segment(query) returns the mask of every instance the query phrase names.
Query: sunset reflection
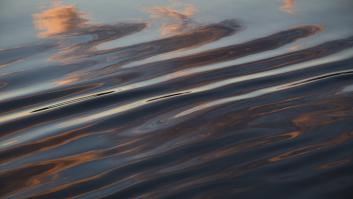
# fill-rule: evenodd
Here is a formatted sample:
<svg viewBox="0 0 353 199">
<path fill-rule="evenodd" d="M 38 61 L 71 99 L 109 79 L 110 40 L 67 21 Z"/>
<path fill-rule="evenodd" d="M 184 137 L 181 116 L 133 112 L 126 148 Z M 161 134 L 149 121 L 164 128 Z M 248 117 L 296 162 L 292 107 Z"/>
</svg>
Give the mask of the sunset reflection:
<svg viewBox="0 0 353 199">
<path fill-rule="evenodd" d="M 33 15 L 35 27 L 40 31 L 38 34 L 39 37 L 49 37 L 64 33 L 66 33 L 79 28 L 83 26 L 87 21 L 84 13 L 79 11 L 74 5 L 64 5 L 60 3 L 54 3 L 53 7 L 49 9 L 39 13 Z"/>
<path fill-rule="evenodd" d="M 299 1 L 293 0 L 249 1 L 221 0 L 217 1 L 157 0 L 122 1 L 54 0 L 24 1 L 2 0 L 0 39 L 0 198 L 184 198 L 308 198 L 350 198 L 353 160 L 353 30 L 351 25 L 353 1 Z"/>
<path fill-rule="evenodd" d="M 181 33 L 187 29 L 190 23 L 191 22 L 190 17 L 194 16 L 197 12 L 197 8 L 193 5 L 189 4 L 190 5 L 184 5 L 183 9 L 178 9 L 166 6 L 156 6 L 146 10 L 150 13 L 152 19 L 160 20 L 164 20 L 163 24 L 161 25 L 160 32 L 162 36 L 167 36 L 169 35 Z"/>
<path fill-rule="evenodd" d="M 295 10 L 295 0 L 284 0 L 282 1 L 281 10 L 288 13 L 293 14 Z"/>
<path fill-rule="evenodd" d="M 56 84 L 60 86 L 63 86 L 72 84 L 77 82 L 81 79 L 78 77 L 70 77 L 72 76 L 68 77 L 67 78 L 55 81 Z"/>
</svg>

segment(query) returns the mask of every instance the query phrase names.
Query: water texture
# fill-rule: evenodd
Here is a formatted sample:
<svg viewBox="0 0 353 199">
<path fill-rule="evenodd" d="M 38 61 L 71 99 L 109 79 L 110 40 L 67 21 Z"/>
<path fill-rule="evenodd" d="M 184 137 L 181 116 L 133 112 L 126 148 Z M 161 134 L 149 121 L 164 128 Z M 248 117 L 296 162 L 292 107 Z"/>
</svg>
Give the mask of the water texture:
<svg viewBox="0 0 353 199">
<path fill-rule="evenodd" d="M 220 0 L 215 1 L 193 0 L 99 0 L 67 0 L 63 1 L 27 0 L 1 0 L 0 8 L 0 198 L 240 198 L 326 198 L 349 199 L 353 196 L 353 0 L 324 1 L 320 0 Z"/>
</svg>

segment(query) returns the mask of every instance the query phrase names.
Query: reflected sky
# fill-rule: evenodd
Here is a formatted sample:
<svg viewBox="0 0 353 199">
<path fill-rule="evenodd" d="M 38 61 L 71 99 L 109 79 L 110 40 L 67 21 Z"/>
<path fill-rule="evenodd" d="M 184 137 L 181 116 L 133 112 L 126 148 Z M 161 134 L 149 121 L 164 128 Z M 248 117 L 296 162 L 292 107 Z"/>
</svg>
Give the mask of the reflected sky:
<svg viewBox="0 0 353 199">
<path fill-rule="evenodd" d="M 259 0 L 252 1 L 238 0 L 223 0 L 205 3 L 199 0 L 167 1 L 140 1 L 136 0 L 128 1 L 121 1 L 103 0 L 98 2 L 94 1 L 78 1 L 68 0 L 57 3 L 50 1 L 39 1 L 29 0 L 22 4 L 18 5 L 15 1 L 7 0 L 1 1 L 0 24 L 3 24 L 10 28 L 0 30 L 0 48 L 4 48 L 15 45 L 17 46 L 32 40 L 39 33 L 33 27 L 33 23 L 30 16 L 34 14 L 49 14 L 48 9 L 57 13 L 61 11 L 58 7 L 66 8 L 67 15 L 60 20 L 56 17 L 52 17 L 54 25 L 49 25 L 44 21 L 36 26 L 41 26 L 42 34 L 49 29 L 54 32 L 74 27 L 72 25 L 64 24 L 68 17 L 72 17 L 80 23 L 87 19 L 88 14 L 91 24 L 98 24 L 103 23 L 107 24 L 114 23 L 123 19 L 125 21 L 146 21 L 150 20 L 150 10 L 154 8 L 163 8 L 164 12 L 169 9 L 181 13 L 190 12 L 196 15 L 189 16 L 194 21 L 201 23 L 207 23 L 220 21 L 229 18 L 236 18 L 246 24 L 249 29 L 254 30 L 251 37 L 275 31 L 289 25 L 304 24 L 310 23 L 319 24 L 323 24 L 331 33 L 326 36 L 332 38 L 332 33 L 339 34 L 347 34 L 352 28 L 344 24 L 353 24 L 353 14 L 349 11 L 353 3 L 349 0 L 326 1 L 323 5 L 320 0 L 301 1 L 299 2 L 292 0 L 273 0 L 264 2 Z M 149 29 L 143 32 L 141 39 L 157 38 L 155 28 L 160 28 L 164 22 L 161 20 L 158 25 L 154 25 Z M 169 34 L 168 31 L 178 30 L 185 27 L 181 21 L 173 20 L 175 23 L 165 23 L 166 29 L 163 34 Z M 129 38 L 119 43 L 126 44 L 133 42 L 133 38 Z M 265 30 L 262 26 L 268 21 L 273 22 L 267 25 Z M 55 25 L 61 23 L 61 28 L 55 30 Z M 256 12 L 248 13 L 247 10 L 256 10 Z M 260 4 L 261 11 L 257 8 Z M 295 16 L 287 12 L 291 13 L 295 12 Z M 344 16 L 338 13 L 346 13 Z M 246 39 L 246 34 L 242 36 Z M 328 17 L 320 17 L 328 15 Z"/>
<path fill-rule="evenodd" d="M 156 20 L 160 19 L 164 21 L 162 25 L 161 26 L 161 35 L 164 36 L 181 33 L 185 31 L 190 25 L 191 21 L 191 17 L 197 13 L 197 9 L 194 5 L 190 4 L 189 5 L 185 5 L 182 9 L 178 10 L 174 8 L 165 6 L 158 6 L 146 9 L 151 14 L 152 20 Z"/>
<path fill-rule="evenodd" d="M 61 2 L 55 1 L 50 9 L 44 11 L 40 13 L 33 14 L 35 27 L 40 31 L 38 34 L 41 37 L 48 37 L 53 36 L 64 33 L 83 27 L 87 20 L 84 13 L 79 11 L 74 5 L 63 5 Z"/>
</svg>

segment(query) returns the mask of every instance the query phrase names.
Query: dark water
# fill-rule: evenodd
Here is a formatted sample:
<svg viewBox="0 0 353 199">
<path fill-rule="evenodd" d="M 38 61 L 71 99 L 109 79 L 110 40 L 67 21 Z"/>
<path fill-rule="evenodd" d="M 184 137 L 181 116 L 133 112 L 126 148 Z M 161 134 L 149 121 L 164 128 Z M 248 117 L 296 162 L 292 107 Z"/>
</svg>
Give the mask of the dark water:
<svg viewBox="0 0 353 199">
<path fill-rule="evenodd" d="M 220 0 L 215 1 L 193 0 L 184 1 L 140 0 L 119 1 L 109 0 L 46 1 L 42 0 L 1 0 L 0 8 L 0 198 L 236 198 L 331 198 L 338 199 L 353 198 L 353 0 L 324 1 L 320 0 Z"/>
</svg>

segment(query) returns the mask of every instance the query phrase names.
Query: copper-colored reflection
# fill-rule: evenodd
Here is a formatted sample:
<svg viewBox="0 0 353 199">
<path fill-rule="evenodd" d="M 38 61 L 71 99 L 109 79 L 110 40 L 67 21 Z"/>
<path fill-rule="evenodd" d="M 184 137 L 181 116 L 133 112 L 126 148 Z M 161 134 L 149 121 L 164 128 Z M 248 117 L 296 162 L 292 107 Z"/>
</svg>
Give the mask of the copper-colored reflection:
<svg viewBox="0 0 353 199">
<path fill-rule="evenodd" d="M 295 7 L 295 0 L 284 0 L 282 1 L 281 10 L 288 13 L 292 13 L 290 14 L 294 13 Z"/>
<path fill-rule="evenodd" d="M 74 5 L 64 5 L 60 3 L 56 3 L 53 7 L 49 9 L 39 13 L 33 15 L 34 19 L 34 23 L 36 28 L 42 32 L 37 33 L 39 37 L 48 37 L 68 32 L 78 28 L 82 27 L 87 21 L 84 16 L 85 15 L 83 12 L 79 12 Z"/>
<path fill-rule="evenodd" d="M 166 36 L 168 35 L 180 33 L 184 31 L 187 27 L 190 16 L 191 17 L 196 14 L 197 10 L 195 6 L 193 5 L 185 5 L 184 8 L 179 10 L 171 7 L 163 6 L 156 6 L 149 9 L 147 9 L 153 19 L 161 19 L 169 21 L 161 26 L 161 30 L 160 31 L 162 36 Z"/>
<path fill-rule="evenodd" d="M 331 124 L 340 120 L 344 119 L 348 115 L 346 112 L 333 110 L 334 111 L 319 111 L 310 113 L 306 113 L 299 116 L 293 119 L 293 121 L 292 121 L 294 125 L 300 128 L 312 128 L 326 125 Z"/>
<path fill-rule="evenodd" d="M 160 31 L 161 35 L 164 36 L 175 34 L 179 33 L 183 31 L 184 27 L 182 24 L 164 24 L 166 25 L 162 25 Z"/>
<path fill-rule="evenodd" d="M 149 10 L 153 18 L 161 18 L 168 17 L 176 19 L 184 19 L 192 16 L 196 13 L 196 9 L 194 5 L 188 5 L 183 8 L 185 9 L 179 10 L 164 6 L 157 6 L 150 9 Z"/>
<path fill-rule="evenodd" d="M 342 144 L 346 142 L 351 140 L 353 137 L 353 133 L 351 132 L 346 132 L 336 137 L 323 142 L 319 143 L 312 144 L 301 147 L 296 148 L 280 154 L 273 157 L 268 160 L 271 162 L 275 162 L 290 158 L 301 156 L 310 153 L 327 148 Z"/>
<path fill-rule="evenodd" d="M 352 163 L 352 159 L 348 158 L 344 159 L 343 159 L 330 162 L 325 163 L 318 166 L 317 169 L 331 169 L 337 167 L 343 166 L 350 163 L 351 161 Z"/>
<path fill-rule="evenodd" d="M 67 77 L 67 78 L 55 81 L 56 84 L 60 86 L 69 85 L 79 81 L 81 79 L 77 76 L 73 77 L 71 76 L 69 77 Z"/>
</svg>

